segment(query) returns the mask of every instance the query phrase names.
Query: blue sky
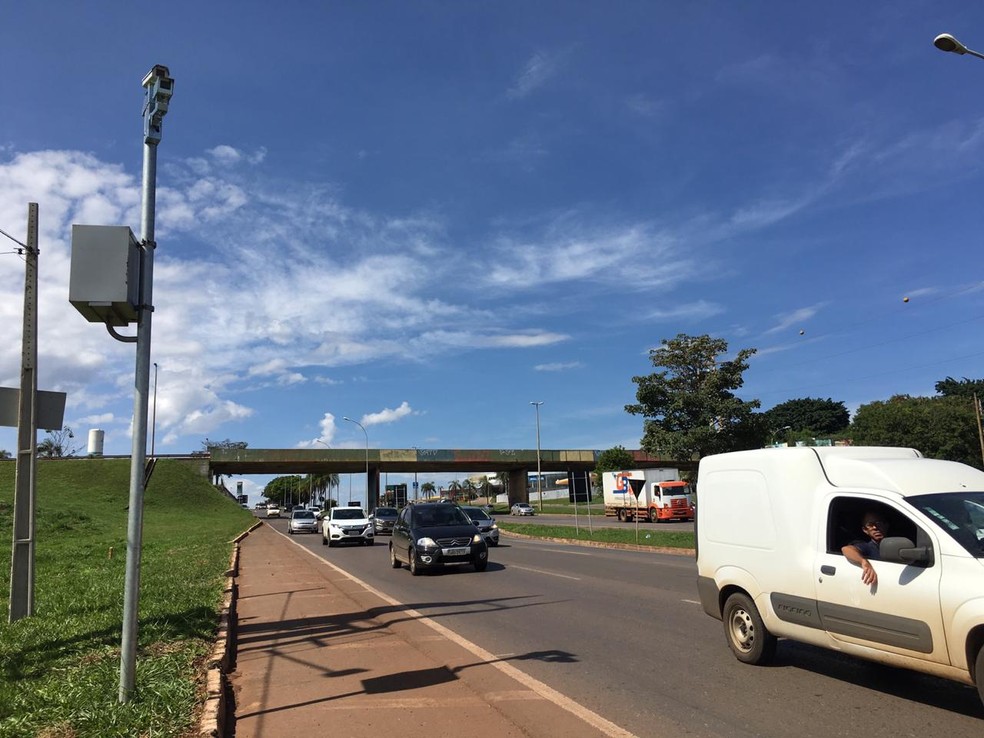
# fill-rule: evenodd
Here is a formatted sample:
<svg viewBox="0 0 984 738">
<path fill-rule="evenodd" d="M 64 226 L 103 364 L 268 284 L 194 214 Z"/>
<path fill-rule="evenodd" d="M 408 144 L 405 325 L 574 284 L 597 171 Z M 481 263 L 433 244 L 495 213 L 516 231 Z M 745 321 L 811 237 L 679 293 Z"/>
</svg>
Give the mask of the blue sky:
<svg viewBox="0 0 984 738">
<path fill-rule="evenodd" d="M 984 61 L 936 51 L 931 39 L 948 31 L 972 48 L 984 49 L 984 6 L 963 2 L 826 3 L 642 2 L 177 2 L 22 3 L 7 10 L 0 33 L 0 228 L 23 241 L 28 201 L 40 203 L 39 387 L 69 393 L 65 420 L 83 440 L 90 427 L 106 430 L 106 453 L 129 453 L 134 351 L 76 313 L 67 300 L 71 224 L 140 226 L 142 76 L 155 63 L 169 66 L 176 88 L 159 150 L 153 360 L 158 363 L 156 451 L 165 454 L 199 450 L 205 438 L 243 440 L 253 447 L 364 447 L 365 437 L 346 415 L 365 424 L 372 448 L 534 448 L 537 400 L 543 449 L 638 447 L 643 420 L 622 411 L 635 398 L 632 376 L 651 372 L 648 350 L 678 333 L 711 334 L 738 348 L 756 348 L 741 395 L 769 407 L 795 397 L 828 397 L 856 407 L 897 394 L 931 395 L 939 378 L 984 377 L 981 191 L 984 156 Z M 0 386 L 19 385 L 23 265 L 10 241 L 0 238 Z M 14 429 L 0 429 L 0 448 L 14 449 Z"/>
</svg>

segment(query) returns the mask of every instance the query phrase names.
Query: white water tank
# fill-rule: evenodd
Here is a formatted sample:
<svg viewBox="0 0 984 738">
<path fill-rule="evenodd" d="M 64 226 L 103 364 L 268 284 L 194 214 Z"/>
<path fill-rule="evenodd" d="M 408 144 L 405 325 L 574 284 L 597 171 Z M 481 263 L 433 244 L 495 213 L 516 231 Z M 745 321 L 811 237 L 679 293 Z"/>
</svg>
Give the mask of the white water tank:
<svg viewBox="0 0 984 738">
<path fill-rule="evenodd" d="M 87 453 L 91 456 L 102 456 L 103 454 L 105 431 L 100 429 L 90 429 L 88 435 L 88 442 Z"/>
</svg>

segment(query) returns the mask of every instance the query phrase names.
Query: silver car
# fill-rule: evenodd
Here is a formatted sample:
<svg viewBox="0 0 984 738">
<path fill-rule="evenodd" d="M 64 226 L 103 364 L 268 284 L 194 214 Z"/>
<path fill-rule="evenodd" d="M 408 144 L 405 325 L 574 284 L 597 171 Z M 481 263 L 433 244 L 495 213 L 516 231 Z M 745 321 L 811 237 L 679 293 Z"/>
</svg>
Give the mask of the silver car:
<svg viewBox="0 0 984 738">
<path fill-rule="evenodd" d="M 462 506 L 461 509 L 475 524 L 487 543 L 492 546 L 498 546 L 500 533 L 497 525 L 492 517 L 483 509 L 479 507 L 467 506 Z"/>
<path fill-rule="evenodd" d="M 296 509 L 292 511 L 288 524 L 288 534 L 305 532 L 314 533 L 318 533 L 318 521 L 314 511 L 303 509 Z"/>
</svg>

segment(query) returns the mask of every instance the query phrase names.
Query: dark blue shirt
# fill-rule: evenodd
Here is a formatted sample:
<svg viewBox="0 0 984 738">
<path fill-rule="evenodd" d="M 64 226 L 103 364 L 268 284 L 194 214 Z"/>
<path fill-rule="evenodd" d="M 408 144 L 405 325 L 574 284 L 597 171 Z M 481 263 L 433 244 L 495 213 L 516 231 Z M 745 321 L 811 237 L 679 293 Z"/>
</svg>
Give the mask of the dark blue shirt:
<svg viewBox="0 0 984 738">
<path fill-rule="evenodd" d="M 867 539 L 865 540 L 856 540 L 851 542 L 850 545 L 856 547 L 866 559 L 879 559 L 879 544 L 872 540 Z"/>
</svg>

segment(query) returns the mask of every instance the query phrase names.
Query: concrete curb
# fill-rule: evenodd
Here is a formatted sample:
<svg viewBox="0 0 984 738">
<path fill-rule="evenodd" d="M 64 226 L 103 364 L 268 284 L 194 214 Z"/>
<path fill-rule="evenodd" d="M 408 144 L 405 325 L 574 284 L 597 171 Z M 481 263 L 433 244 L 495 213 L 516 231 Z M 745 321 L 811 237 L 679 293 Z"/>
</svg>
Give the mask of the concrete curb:
<svg viewBox="0 0 984 738">
<path fill-rule="evenodd" d="M 235 538 L 229 566 L 225 573 L 226 580 L 214 647 L 206 663 L 206 673 L 205 677 L 206 697 L 201 716 L 199 720 L 197 735 L 201 738 L 221 738 L 225 736 L 227 711 L 226 706 L 227 678 L 232 661 L 231 645 L 234 641 L 236 618 L 237 579 L 239 570 L 240 542 L 250 533 L 264 523 L 259 521 Z"/>
</svg>

